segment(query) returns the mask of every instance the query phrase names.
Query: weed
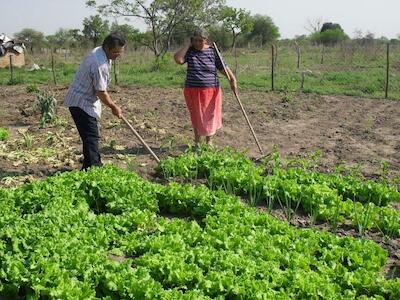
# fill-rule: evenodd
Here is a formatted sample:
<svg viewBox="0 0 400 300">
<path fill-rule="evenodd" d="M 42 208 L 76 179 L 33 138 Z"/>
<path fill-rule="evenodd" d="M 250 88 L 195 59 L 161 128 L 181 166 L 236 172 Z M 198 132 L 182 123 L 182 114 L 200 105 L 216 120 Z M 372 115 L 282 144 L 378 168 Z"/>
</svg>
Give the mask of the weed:
<svg viewBox="0 0 400 300">
<path fill-rule="evenodd" d="M 113 150 L 116 150 L 116 140 L 112 139 L 113 140 L 110 140 L 109 144 L 109 148 Z"/>
<path fill-rule="evenodd" d="M 373 128 L 375 124 L 375 118 L 373 116 L 369 115 L 365 121 L 365 126 L 364 124 L 365 132 L 367 133 L 371 133 Z"/>
<path fill-rule="evenodd" d="M 36 84 L 31 84 L 26 87 L 26 91 L 27 93 L 31 93 L 35 92 L 36 93 L 40 91 Z"/>
<path fill-rule="evenodd" d="M 21 76 L 16 77 L 8 80 L 10 81 L 7 82 L 7 85 L 14 85 L 23 84 L 24 82 L 24 78 Z"/>
<path fill-rule="evenodd" d="M 0 141 L 4 141 L 8 139 L 9 138 L 9 134 L 8 130 L 0 127 Z"/>
<path fill-rule="evenodd" d="M 176 148 L 176 138 L 173 136 L 168 136 L 166 137 L 165 137 L 163 142 L 160 148 L 164 151 L 168 152 L 170 151 L 174 151 Z"/>
<path fill-rule="evenodd" d="M 30 134 L 26 131 L 28 130 L 20 130 L 18 131 L 22 136 L 23 138 L 22 145 L 27 148 L 30 149 L 33 147 L 33 142 L 34 138 L 33 135 Z"/>
<path fill-rule="evenodd" d="M 41 128 L 45 127 L 48 123 L 52 122 L 56 115 L 56 100 L 52 94 L 48 92 L 44 91 L 40 91 L 36 93 L 37 95 L 37 101 L 36 105 L 40 112 L 40 126 Z"/>
</svg>

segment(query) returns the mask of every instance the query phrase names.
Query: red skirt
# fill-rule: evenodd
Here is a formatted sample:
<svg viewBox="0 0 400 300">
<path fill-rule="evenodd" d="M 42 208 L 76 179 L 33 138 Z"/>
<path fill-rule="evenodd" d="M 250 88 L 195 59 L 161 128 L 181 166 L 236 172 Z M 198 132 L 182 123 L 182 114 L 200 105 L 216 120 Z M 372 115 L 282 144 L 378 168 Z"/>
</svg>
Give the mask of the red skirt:
<svg viewBox="0 0 400 300">
<path fill-rule="evenodd" d="M 222 127 L 222 95 L 220 87 L 214 88 L 215 87 L 210 88 L 184 87 L 184 95 L 188 110 L 190 114 L 192 125 L 199 136 L 211 136 L 215 134 L 217 130 Z"/>
</svg>

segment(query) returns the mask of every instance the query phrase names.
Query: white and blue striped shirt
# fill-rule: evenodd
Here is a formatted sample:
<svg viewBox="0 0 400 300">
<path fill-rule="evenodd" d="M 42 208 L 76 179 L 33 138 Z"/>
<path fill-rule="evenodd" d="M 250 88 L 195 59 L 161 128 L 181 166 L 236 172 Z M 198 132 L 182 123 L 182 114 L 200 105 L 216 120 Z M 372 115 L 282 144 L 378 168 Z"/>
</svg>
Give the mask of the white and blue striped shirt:
<svg viewBox="0 0 400 300">
<path fill-rule="evenodd" d="M 67 107 L 79 107 L 92 117 L 99 118 L 101 117 L 101 102 L 96 95 L 96 91 L 106 91 L 110 80 L 111 64 L 113 63 L 107 57 L 102 47 L 97 47 L 92 50 L 92 52 L 87 55 L 81 64 L 67 93 L 64 103 Z"/>
</svg>

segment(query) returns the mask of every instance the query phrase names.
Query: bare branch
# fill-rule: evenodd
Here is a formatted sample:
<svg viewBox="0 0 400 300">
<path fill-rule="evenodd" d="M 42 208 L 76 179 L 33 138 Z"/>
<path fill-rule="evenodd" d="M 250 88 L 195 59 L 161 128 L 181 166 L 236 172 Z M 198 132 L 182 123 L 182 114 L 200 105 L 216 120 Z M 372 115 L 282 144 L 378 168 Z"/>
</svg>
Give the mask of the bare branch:
<svg viewBox="0 0 400 300">
<path fill-rule="evenodd" d="M 318 32 L 320 32 L 321 29 L 323 24 L 324 23 L 323 18 L 318 18 L 316 19 L 307 19 L 307 25 L 303 27 L 308 31 L 308 32 L 312 34 Z"/>
</svg>

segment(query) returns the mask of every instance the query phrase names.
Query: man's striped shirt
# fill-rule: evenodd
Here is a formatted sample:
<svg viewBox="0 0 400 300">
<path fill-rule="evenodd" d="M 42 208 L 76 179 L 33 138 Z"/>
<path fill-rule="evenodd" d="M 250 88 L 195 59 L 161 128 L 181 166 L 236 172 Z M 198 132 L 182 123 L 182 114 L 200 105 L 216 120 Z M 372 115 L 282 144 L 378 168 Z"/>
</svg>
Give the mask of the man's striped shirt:
<svg viewBox="0 0 400 300">
<path fill-rule="evenodd" d="M 187 75 L 185 83 L 185 87 L 219 87 L 219 81 L 217 75 L 217 69 L 221 71 L 223 70 L 223 64 L 213 47 L 208 48 L 203 50 L 198 50 L 191 46 L 185 54 L 185 62 L 187 62 Z"/>
<path fill-rule="evenodd" d="M 101 103 L 96 94 L 97 91 L 106 91 L 110 80 L 111 62 L 107 57 L 102 47 L 96 47 L 92 52 L 87 55 L 81 64 L 67 93 L 64 103 L 67 107 L 79 107 L 92 117 L 100 118 L 101 114 Z"/>
</svg>

